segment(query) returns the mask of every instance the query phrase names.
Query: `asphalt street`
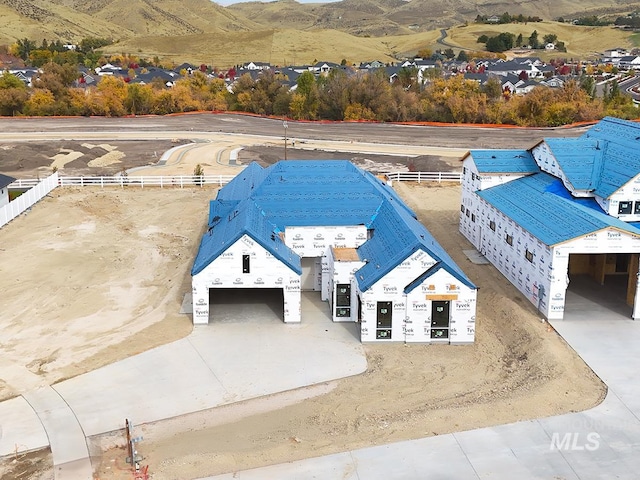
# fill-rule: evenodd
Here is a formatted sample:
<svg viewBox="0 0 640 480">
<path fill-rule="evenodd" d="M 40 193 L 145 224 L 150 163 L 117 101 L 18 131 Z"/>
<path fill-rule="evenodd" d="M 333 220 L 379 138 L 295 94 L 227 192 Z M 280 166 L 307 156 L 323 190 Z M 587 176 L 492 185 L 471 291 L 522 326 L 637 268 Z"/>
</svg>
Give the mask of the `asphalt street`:
<svg viewBox="0 0 640 480">
<path fill-rule="evenodd" d="M 489 128 L 469 126 L 429 126 L 379 123 L 299 122 L 288 120 L 286 132 L 289 138 L 362 142 L 403 145 L 466 148 L 529 148 L 545 137 L 580 136 L 587 127 L 567 128 Z M 182 138 L 189 138 L 192 131 L 195 138 L 197 132 L 202 132 L 283 137 L 285 133 L 282 120 L 245 115 L 200 113 L 196 114 L 173 116 L 152 116 L 121 118 L 87 117 L 59 118 L 0 118 L 0 141 L 19 141 L 23 134 L 43 133 L 42 139 L 67 139 L 70 132 L 99 132 L 104 135 L 109 132 L 127 132 L 129 138 L 135 136 L 134 132 L 171 132 Z M 140 139 L 149 140 L 149 135 L 141 135 Z"/>
</svg>

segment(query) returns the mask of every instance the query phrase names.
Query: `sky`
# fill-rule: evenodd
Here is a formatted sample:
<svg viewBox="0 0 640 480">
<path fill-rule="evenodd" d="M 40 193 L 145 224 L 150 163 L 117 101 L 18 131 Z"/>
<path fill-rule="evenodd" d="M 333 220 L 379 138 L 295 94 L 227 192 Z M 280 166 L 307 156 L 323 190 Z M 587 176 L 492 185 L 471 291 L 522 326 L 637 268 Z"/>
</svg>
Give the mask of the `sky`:
<svg viewBox="0 0 640 480">
<path fill-rule="evenodd" d="M 225 6 L 237 3 L 252 1 L 257 1 L 255 0 L 212 0 L 216 3 L 220 5 Z M 328 3 L 335 2 L 341 0 L 295 0 L 299 3 Z"/>
</svg>

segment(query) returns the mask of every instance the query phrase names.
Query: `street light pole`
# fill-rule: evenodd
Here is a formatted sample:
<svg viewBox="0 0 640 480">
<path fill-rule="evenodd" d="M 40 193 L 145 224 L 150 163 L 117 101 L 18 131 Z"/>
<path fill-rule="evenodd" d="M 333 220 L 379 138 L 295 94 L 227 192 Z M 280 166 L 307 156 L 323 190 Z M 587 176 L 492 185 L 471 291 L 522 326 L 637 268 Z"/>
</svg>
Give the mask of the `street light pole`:
<svg viewBox="0 0 640 480">
<path fill-rule="evenodd" d="M 288 125 L 286 120 L 283 121 L 284 135 L 284 160 L 287 160 L 287 131 Z"/>
</svg>

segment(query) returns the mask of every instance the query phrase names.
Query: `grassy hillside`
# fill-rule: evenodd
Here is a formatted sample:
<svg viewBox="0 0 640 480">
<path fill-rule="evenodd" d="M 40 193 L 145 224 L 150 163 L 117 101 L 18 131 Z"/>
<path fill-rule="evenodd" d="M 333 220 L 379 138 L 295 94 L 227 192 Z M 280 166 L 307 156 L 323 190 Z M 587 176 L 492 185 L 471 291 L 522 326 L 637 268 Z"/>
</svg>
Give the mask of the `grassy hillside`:
<svg viewBox="0 0 640 480">
<path fill-rule="evenodd" d="M 232 35 L 203 34 L 174 37 L 139 37 L 104 48 L 106 53 L 114 53 L 143 51 L 147 55 L 170 59 L 176 62 L 187 61 L 195 63 L 206 63 L 221 67 L 252 61 L 260 61 L 269 62 L 275 65 L 311 63 L 315 60 L 339 62 L 343 59 L 353 62 L 377 60 L 384 61 L 393 61 L 392 52 L 415 42 L 409 37 L 360 38 L 341 32 L 330 30 L 304 31 L 285 29 L 251 32 L 237 32 Z M 429 37 L 438 37 L 432 33 Z"/>
<path fill-rule="evenodd" d="M 508 11 L 512 14 L 537 15 L 548 19 L 562 15 L 570 19 L 577 10 L 582 14 L 630 11 L 640 7 L 640 1 L 614 0 L 501 0 L 459 0 L 454 4 L 449 0 L 347 0 L 326 4 L 300 4 L 293 0 L 243 3 L 224 8 L 208 0 L 94 0 L 82 2 L 78 0 L 0 0 L 0 44 L 9 44 L 26 37 L 39 43 L 43 39 L 73 42 L 88 36 L 108 37 L 120 42 L 106 49 L 106 53 L 137 53 L 148 57 L 156 55 L 174 60 L 227 66 L 248 61 L 269 61 L 274 64 L 311 62 L 315 59 L 339 62 L 344 58 L 352 62 L 374 60 L 392 60 L 392 56 L 410 56 L 422 48 L 447 48 L 436 43 L 440 29 L 452 25 L 447 42 L 469 50 L 475 50 L 482 46 L 475 41 L 483 33 L 490 35 L 508 31 L 528 37 L 535 27 L 541 35 L 554 32 L 568 47 L 567 55 L 581 57 L 608 47 L 633 46 L 630 34 L 609 28 L 578 27 L 549 21 L 526 25 L 478 25 L 471 22 L 479 14 L 498 14 Z"/>
<path fill-rule="evenodd" d="M 477 38 L 481 35 L 494 36 L 503 32 L 509 32 L 517 35 L 521 33 L 526 44 L 528 38 L 535 29 L 538 33 L 540 42 L 545 34 L 556 34 L 559 40 L 564 42 L 568 51 L 561 56 L 585 58 L 603 50 L 607 48 L 622 47 L 632 47 L 631 36 L 629 32 L 625 32 L 611 27 L 599 27 L 577 26 L 552 22 L 541 22 L 537 23 L 498 25 L 470 24 L 466 26 L 460 26 L 452 28 L 448 32 L 447 42 L 467 49 L 477 49 L 484 46 L 477 43 Z M 560 52 L 549 52 L 548 55 L 557 57 Z M 536 56 L 541 51 L 535 51 Z"/>
</svg>

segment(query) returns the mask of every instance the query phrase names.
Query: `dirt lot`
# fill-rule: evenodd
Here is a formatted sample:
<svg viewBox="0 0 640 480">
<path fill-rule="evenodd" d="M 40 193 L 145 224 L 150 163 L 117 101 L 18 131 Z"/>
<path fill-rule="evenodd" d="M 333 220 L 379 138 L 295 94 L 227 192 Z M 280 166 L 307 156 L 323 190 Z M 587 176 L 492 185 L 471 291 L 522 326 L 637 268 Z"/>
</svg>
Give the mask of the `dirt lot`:
<svg viewBox="0 0 640 480">
<path fill-rule="evenodd" d="M 0 172 L 18 178 L 29 178 L 38 175 L 45 176 L 51 174 L 55 166 L 61 174 L 74 176 L 105 175 L 113 175 L 123 170 L 157 163 L 164 152 L 172 147 L 188 142 L 184 141 L 173 142 L 160 140 L 146 141 L 130 141 L 90 142 L 66 141 L 18 142 L 3 142 L 0 148 Z"/>
<path fill-rule="evenodd" d="M 182 337 L 191 331 L 190 319 L 178 313 L 184 293 L 191 290 L 189 272 L 207 216 L 207 203 L 215 194 L 215 190 L 207 188 L 160 190 L 116 189 L 57 189 L 25 215 L 21 216 L 0 230 L 0 286 L 3 308 L 0 324 L 3 333 L 0 360 L 0 398 L 4 399 L 29 389 L 73 376 L 157 345 Z"/>
<path fill-rule="evenodd" d="M 457 231 L 459 186 L 395 184 L 397 189 L 480 289 L 476 344 L 466 347 L 402 345 L 366 345 L 369 367 L 365 374 L 317 387 L 211 410 L 144 426 L 136 433 L 145 436 L 139 448 L 155 479 L 187 479 L 320 455 L 371 445 L 586 409 L 601 401 L 606 390 L 596 377 L 552 329 L 547 326 L 517 291 L 492 266 L 471 264 L 460 251 L 470 246 Z M 196 188 L 181 190 L 143 189 L 84 190 L 67 188 L 55 191 L 30 211 L 0 230 L 0 289 L 3 293 L 0 397 L 6 398 L 39 385 L 55 382 L 187 335 L 192 330 L 188 316 L 177 314 L 183 294 L 190 290 L 189 270 L 207 216 L 207 202 L 216 191 Z M 95 459 L 100 478 L 129 479 L 123 463 L 122 435 L 92 439 L 105 453 Z M 51 478 L 50 455 L 45 451 L 26 462 L 0 462 L 1 478 Z M 26 477 L 17 475 L 37 461 L 38 468 Z"/>
</svg>

